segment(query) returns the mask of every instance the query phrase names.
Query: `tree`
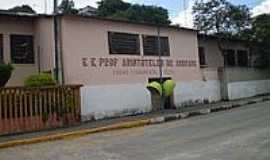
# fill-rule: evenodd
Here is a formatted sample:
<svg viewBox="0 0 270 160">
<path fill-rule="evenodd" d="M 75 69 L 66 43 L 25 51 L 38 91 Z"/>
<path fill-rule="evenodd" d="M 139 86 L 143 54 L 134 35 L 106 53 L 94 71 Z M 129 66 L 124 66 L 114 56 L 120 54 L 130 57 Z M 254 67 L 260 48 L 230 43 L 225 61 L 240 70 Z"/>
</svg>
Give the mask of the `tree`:
<svg viewBox="0 0 270 160">
<path fill-rule="evenodd" d="M 193 8 L 194 21 L 194 25 L 201 33 L 209 35 L 213 35 L 217 38 L 218 42 L 218 47 L 224 57 L 224 46 L 229 39 L 233 38 L 239 38 L 240 34 L 247 29 L 251 27 L 251 15 L 250 11 L 247 6 L 243 5 L 234 5 L 226 0 L 210 0 L 212 1 L 197 0 Z"/>
<path fill-rule="evenodd" d="M 36 11 L 32 9 L 29 5 L 24 5 L 20 6 L 16 6 L 12 8 L 8 9 L 8 11 L 15 12 L 19 12 L 30 13 L 34 13 L 32 14 L 36 13 Z"/>
<path fill-rule="evenodd" d="M 257 41 L 261 42 L 265 41 L 269 41 L 270 44 L 270 14 L 263 14 L 261 15 L 260 15 L 254 18 L 253 21 L 252 26 L 252 30 L 254 34 L 254 39 L 255 37 Z"/>
<path fill-rule="evenodd" d="M 151 6 L 140 5 L 136 4 L 132 5 L 132 4 L 124 2 L 121 0 L 103 0 L 99 2 L 98 3 L 98 7 L 97 14 L 99 17 L 112 18 L 110 19 L 126 20 L 136 22 L 140 22 L 158 24 L 163 24 L 167 25 L 171 23 L 169 20 L 168 11 L 165 9 L 161 7 Z"/>
<path fill-rule="evenodd" d="M 78 12 L 77 8 L 76 10 L 75 8 L 75 4 L 73 0 L 63 0 L 59 6 L 58 9 L 60 13 L 69 14 L 77 14 Z"/>
<path fill-rule="evenodd" d="M 121 0 L 102 0 L 97 3 L 98 4 L 97 15 L 101 17 L 108 17 L 112 16 L 117 13 L 118 15 L 119 13 L 120 12 L 125 11 L 132 5 L 129 3 L 124 2 Z"/>
<path fill-rule="evenodd" d="M 265 68 L 270 66 L 270 14 L 263 14 L 254 18 L 252 24 L 252 29 L 248 32 L 249 34 L 248 35 L 254 44 L 256 44 L 257 45 L 252 45 L 252 50 L 254 55 L 257 55 L 255 61 L 256 66 L 258 67 Z"/>
<path fill-rule="evenodd" d="M 203 33 L 207 34 L 218 35 L 216 34 L 229 35 L 234 35 L 239 33 L 243 30 L 249 27 L 250 27 L 251 21 L 251 14 L 248 8 L 244 5 L 234 5 L 229 2 L 225 0 L 213 0 L 205 2 L 203 1 L 205 0 L 197 0 L 194 5 L 193 8 L 194 21 L 194 25 L 197 29 Z"/>
<path fill-rule="evenodd" d="M 170 24 L 170 23 L 167 10 L 160 7 L 140 5 L 135 4 L 137 5 L 133 5 L 125 11 L 118 12 L 108 17 L 112 18 L 117 19 L 131 20 L 129 21 L 140 22 L 148 23 L 161 24 Z"/>
</svg>

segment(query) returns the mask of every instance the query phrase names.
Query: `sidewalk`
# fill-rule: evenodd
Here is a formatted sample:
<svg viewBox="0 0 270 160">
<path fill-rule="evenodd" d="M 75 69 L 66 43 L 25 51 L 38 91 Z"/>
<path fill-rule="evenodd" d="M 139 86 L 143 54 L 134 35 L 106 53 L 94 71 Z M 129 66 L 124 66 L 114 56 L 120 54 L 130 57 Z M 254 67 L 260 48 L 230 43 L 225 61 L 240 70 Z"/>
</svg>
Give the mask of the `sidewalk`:
<svg viewBox="0 0 270 160">
<path fill-rule="evenodd" d="M 133 116 L 117 118 L 91 122 L 81 124 L 77 126 L 73 126 L 66 128 L 61 128 L 31 133 L 20 134 L 4 136 L 0 136 L 0 148 L 5 148 L 20 145 L 37 143 L 68 138 L 72 138 L 100 132 L 130 128 L 148 125 L 162 123 L 175 120 L 182 119 L 198 115 L 202 115 L 224 110 L 228 110 L 234 108 L 244 106 L 249 104 L 258 103 L 270 100 L 270 96 L 261 96 L 244 99 L 234 101 L 224 102 L 220 102 L 213 104 L 199 105 L 188 107 L 183 108 L 176 110 L 168 110 Z"/>
</svg>

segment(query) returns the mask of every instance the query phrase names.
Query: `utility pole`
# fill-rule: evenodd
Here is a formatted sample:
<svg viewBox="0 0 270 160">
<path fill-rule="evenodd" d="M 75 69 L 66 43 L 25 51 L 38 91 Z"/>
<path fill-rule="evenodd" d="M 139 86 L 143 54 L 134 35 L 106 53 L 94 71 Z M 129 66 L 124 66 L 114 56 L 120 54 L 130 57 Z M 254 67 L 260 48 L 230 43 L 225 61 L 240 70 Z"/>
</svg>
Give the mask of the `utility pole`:
<svg viewBox="0 0 270 160">
<path fill-rule="evenodd" d="M 164 109 L 164 103 L 165 101 L 164 96 L 165 98 L 164 94 L 163 81 L 163 68 L 162 70 L 163 64 L 162 57 L 161 48 L 160 33 L 160 26 L 158 26 L 157 31 L 158 48 L 159 62 L 159 70 L 160 82 L 162 89 L 162 93 L 160 97 L 161 98 L 160 105 L 160 109 Z"/>
<path fill-rule="evenodd" d="M 47 14 L 47 0 L 44 0 L 44 14 Z"/>
<path fill-rule="evenodd" d="M 183 5 L 184 13 L 185 21 L 184 22 L 186 27 L 187 25 L 187 11 L 186 0 L 183 0 Z"/>
<path fill-rule="evenodd" d="M 55 80 L 59 83 L 59 55 L 58 40 L 58 17 L 57 19 L 58 11 L 58 1 L 56 0 L 54 0 L 54 10 L 53 14 L 54 24 L 54 48 L 55 46 L 54 51 L 55 51 L 54 56 L 55 60 L 54 73 Z"/>
</svg>

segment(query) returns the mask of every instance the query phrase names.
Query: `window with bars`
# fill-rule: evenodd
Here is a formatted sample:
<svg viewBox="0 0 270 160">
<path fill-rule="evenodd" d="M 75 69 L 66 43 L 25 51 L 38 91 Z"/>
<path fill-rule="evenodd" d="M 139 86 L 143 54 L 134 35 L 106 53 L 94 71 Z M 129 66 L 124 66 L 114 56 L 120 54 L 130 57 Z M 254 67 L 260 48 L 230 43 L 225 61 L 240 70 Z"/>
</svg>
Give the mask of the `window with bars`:
<svg viewBox="0 0 270 160">
<path fill-rule="evenodd" d="M 4 57 L 3 48 L 3 34 L 0 34 L 0 63 L 3 62 L 3 55 Z"/>
<path fill-rule="evenodd" d="M 140 55 L 140 44 L 139 35 L 137 34 L 122 33 L 116 32 L 108 32 L 110 54 L 116 54 L 133 55 Z"/>
<path fill-rule="evenodd" d="M 144 55 L 149 56 L 159 56 L 158 39 L 158 37 L 157 36 L 153 36 L 143 35 L 143 47 Z M 160 37 L 160 46 L 161 56 L 170 56 L 169 42 L 168 37 Z"/>
<path fill-rule="evenodd" d="M 245 50 L 238 50 L 237 52 L 237 56 L 238 66 L 243 67 L 248 67 L 248 52 Z"/>
<path fill-rule="evenodd" d="M 10 36 L 11 42 L 11 57 L 12 63 L 19 64 L 33 64 L 34 62 L 34 57 L 33 40 L 33 36 L 23 35 L 12 35 Z"/>
<path fill-rule="evenodd" d="M 207 65 L 206 64 L 206 58 L 205 55 L 206 57 L 205 52 L 205 48 L 203 47 L 199 47 L 199 61 L 201 66 Z"/>
<path fill-rule="evenodd" d="M 225 66 L 229 66 L 232 67 L 236 66 L 235 51 L 232 49 L 226 49 L 228 50 L 224 50 L 224 56 L 225 62 Z"/>
</svg>

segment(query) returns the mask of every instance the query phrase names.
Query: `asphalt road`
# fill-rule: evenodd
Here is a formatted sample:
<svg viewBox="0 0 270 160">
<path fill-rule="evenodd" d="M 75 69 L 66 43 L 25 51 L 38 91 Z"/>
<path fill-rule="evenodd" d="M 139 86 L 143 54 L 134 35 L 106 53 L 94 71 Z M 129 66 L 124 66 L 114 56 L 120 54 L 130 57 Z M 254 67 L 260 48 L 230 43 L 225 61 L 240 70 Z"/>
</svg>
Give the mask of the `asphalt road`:
<svg viewBox="0 0 270 160">
<path fill-rule="evenodd" d="M 235 109 L 229 111 L 214 113 L 209 115 L 196 117 L 188 119 L 163 124 L 131 129 L 101 133 L 80 138 L 67 140 L 50 142 L 26 146 L 22 146 L 0 150 L 0 160 L 270 160 L 270 102 L 265 103 L 257 104 Z"/>
</svg>

